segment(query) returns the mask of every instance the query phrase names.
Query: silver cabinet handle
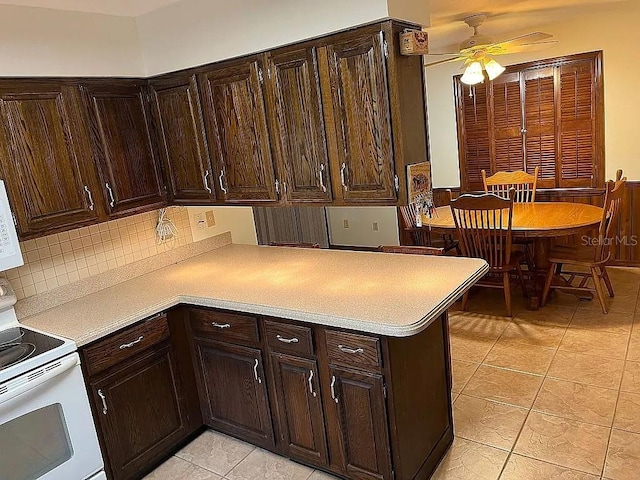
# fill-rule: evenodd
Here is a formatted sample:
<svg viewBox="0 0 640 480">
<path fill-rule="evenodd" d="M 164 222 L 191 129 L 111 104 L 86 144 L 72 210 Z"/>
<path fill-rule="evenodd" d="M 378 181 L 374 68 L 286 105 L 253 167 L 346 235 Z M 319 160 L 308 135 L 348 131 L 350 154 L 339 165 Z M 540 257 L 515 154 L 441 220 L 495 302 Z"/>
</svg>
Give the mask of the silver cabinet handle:
<svg viewBox="0 0 640 480">
<path fill-rule="evenodd" d="M 320 187 L 322 191 L 326 193 L 327 191 L 327 189 L 325 185 L 324 184 L 324 173 L 325 167 L 324 163 L 321 163 L 320 166 L 319 173 L 319 177 Z"/>
<path fill-rule="evenodd" d="M 298 343 L 299 341 L 299 339 L 295 337 L 291 338 L 287 338 L 283 337 L 280 335 L 276 335 L 276 338 L 281 342 L 288 344 L 294 343 Z"/>
<path fill-rule="evenodd" d="M 258 374 L 258 367 L 259 363 L 258 359 L 255 359 L 254 370 L 254 375 L 255 379 L 258 383 L 262 383 L 262 381 Z"/>
<path fill-rule="evenodd" d="M 94 209 L 95 204 L 94 203 L 91 192 L 87 185 L 84 185 L 84 191 L 87 193 L 89 201 L 89 209 L 93 211 Z"/>
<path fill-rule="evenodd" d="M 224 176 L 224 170 L 221 170 L 219 177 L 219 182 L 220 188 L 225 195 L 227 194 L 227 190 L 224 186 L 223 180 Z"/>
<path fill-rule="evenodd" d="M 343 162 L 341 166 L 340 173 L 341 182 L 342 186 L 345 190 L 347 190 L 347 186 L 345 180 L 345 175 L 346 163 Z"/>
<path fill-rule="evenodd" d="M 103 393 L 101 389 L 100 388 L 97 392 L 98 396 L 101 398 L 103 406 L 103 410 L 102 411 L 103 415 L 106 415 L 108 410 L 108 408 L 106 402 L 106 397 Z"/>
<path fill-rule="evenodd" d="M 315 397 L 317 396 L 316 392 L 314 391 L 313 386 L 312 380 L 314 376 L 314 372 L 313 370 L 309 370 L 309 375 L 308 382 L 309 390 L 312 396 Z"/>
<path fill-rule="evenodd" d="M 139 343 L 143 340 L 144 337 L 145 336 L 141 335 L 137 339 L 129 343 L 124 344 L 120 345 L 119 349 L 121 350 L 125 349 L 130 348 Z"/>
<path fill-rule="evenodd" d="M 206 191 L 210 194 L 212 193 L 212 189 L 209 187 L 208 182 L 208 178 L 210 174 L 209 170 L 206 170 L 203 179 L 204 187 Z"/>
<path fill-rule="evenodd" d="M 105 183 L 106 188 L 109 194 L 110 200 L 109 205 L 111 206 L 109 207 L 114 207 L 115 203 L 115 201 L 112 189 L 109 183 Z"/>
<path fill-rule="evenodd" d="M 365 351 L 361 348 L 353 349 L 343 345 L 338 345 L 338 349 L 343 352 L 345 353 L 354 354 L 359 354 L 364 352 Z"/>
<path fill-rule="evenodd" d="M 335 403 L 338 403 L 338 399 L 335 393 L 335 389 L 336 377 L 334 376 L 332 376 L 332 380 L 330 386 L 331 392 L 331 396 Z"/>
<path fill-rule="evenodd" d="M 211 325 L 214 327 L 222 329 L 229 328 L 232 326 L 228 323 L 224 324 L 220 324 L 216 322 L 212 322 Z"/>
</svg>

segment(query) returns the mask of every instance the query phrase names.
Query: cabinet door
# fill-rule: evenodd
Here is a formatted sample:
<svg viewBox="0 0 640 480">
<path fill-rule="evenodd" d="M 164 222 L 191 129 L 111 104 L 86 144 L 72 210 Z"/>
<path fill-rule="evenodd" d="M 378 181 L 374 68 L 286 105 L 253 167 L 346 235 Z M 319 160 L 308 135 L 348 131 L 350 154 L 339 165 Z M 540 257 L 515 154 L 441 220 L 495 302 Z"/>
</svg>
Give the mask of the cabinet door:
<svg viewBox="0 0 640 480">
<path fill-rule="evenodd" d="M 257 59 L 253 59 L 224 65 L 200 75 L 199 80 L 204 99 L 204 113 L 208 141 L 218 165 L 216 184 L 226 202 L 273 201 L 277 199 L 275 178 L 266 119 L 264 96 L 262 88 L 263 78 L 261 62 Z"/>
<path fill-rule="evenodd" d="M 279 414 L 279 419 L 286 453 L 293 458 L 317 465 L 327 465 L 327 452 L 324 419 L 320 397 L 317 365 L 315 361 L 281 354 L 272 354 L 272 360 Z"/>
<path fill-rule="evenodd" d="M 0 112 L 2 119 L 0 130 L 0 158 L 4 178 L 21 237 L 25 238 L 60 228 L 72 228 L 96 222 L 99 218 L 101 197 L 96 185 L 96 175 L 91 160 L 89 133 L 82 112 L 82 104 L 78 88 L 55 83 L 3 82 L 0 86 Z"/>
<path fill-rule="evenodd" d="M 215 199 L 214 188 L 214 172 L 211 166 L 206 142 L 204 136 L 204 127 L 195 75 L 167 78 L 151 82 L 154 107 L 159 145 L 166 169 L 165 169 L 171 188 L 171 194 L 174 202 L 182 204 Z"/>
<path fill-rule="evenodd" d="M 91 384 L 94 405 L 97 419 L 104 443 L 105 458 L 115 479 L 120 480 L 124 479 L 139 478 L 139 474 L 171 451 L 174 446 L 189 433 L 180 400 L 180 389 L 176 378 L 174 358 L 170 347 L 166 346 L 152 354 L 134 362 L 101 380 Z"/>
<path fill-rule="evenodd" d="M 336 159 L 338 163 L 333 165 L 335 182 L 345 202 L 354 201 L 392 201 L 397 199 L 391 128 L 389 95 L 385 51 L 385 43 L 382 31 L 374 34 L 352 34 L 342 41 L 338 41 L 326 47 L 332 95 L 332 108 L 335 125 L 337 144 Z"/>
<path fill-rule="evenodd" d="M 391 478 L 391 459 L 390 459 L 386 409 L 383 378 L 380 374 L 366 373 L 351 369 L 330 366 L 331 382 L 331 396 L 338 411 L 339 425 L 328 425 L 328 428 L 336 428 L 340 430 L 344 462 L 343 469 L 350 478 L 384 480 Z"/>
<path fill-rule="evenodd" d="M 257 349 L 215 342 L 196 340 L 196 352 L 201 378 L 201 391 L 205 422 L 214 429 L 239 437 L 259 446 L 272 447 L 274 443 L 270 409 L 268 404 L 261 352 Z"/>
<path fill-rule="evenodd" d="M 332 196 L 328 166 L 324 124 L 322 109 L 316 47 L 277 51 L 271 54 L 270 59 L 268 80 L 274 112 L 270 116 L 273 122 L 272 136 L 274 151 L 281 172 L 286 172 L 284 190 L 287 200 L 295 202 L 331 201 Z"/>
<path fill-rule="evenodd" d="M 150 119 L 146 106 L 144 85 L 123 83 L 116 85 L 94 85 L 86 88 L 93 120 L 94 140 L 104 195 L 106 201 L 108 213 L 115 216 L 158 208 L 166 204 L 166 194 L 155 152 L 150 127 Z"/>
</svg>

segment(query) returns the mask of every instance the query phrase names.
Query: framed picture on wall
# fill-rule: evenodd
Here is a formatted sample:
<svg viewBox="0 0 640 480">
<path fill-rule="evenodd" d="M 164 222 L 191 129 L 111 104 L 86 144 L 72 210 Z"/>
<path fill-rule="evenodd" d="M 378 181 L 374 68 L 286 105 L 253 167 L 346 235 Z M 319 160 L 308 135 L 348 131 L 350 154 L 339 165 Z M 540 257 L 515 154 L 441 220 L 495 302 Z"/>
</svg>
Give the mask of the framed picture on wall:
<svg viewBox="0 0 640 480">
<path fill-rule="evenodd" d="M 408 196 L 410 204 L 411 203 L 415 202 L 416 197 L 420 195 L 420 196 L 424 197 L 427 193 L 431 191 L 431 171 L 430 162 L 423 162 L 421 163 L 413 164 L 407 166 Z"/>
</svg>

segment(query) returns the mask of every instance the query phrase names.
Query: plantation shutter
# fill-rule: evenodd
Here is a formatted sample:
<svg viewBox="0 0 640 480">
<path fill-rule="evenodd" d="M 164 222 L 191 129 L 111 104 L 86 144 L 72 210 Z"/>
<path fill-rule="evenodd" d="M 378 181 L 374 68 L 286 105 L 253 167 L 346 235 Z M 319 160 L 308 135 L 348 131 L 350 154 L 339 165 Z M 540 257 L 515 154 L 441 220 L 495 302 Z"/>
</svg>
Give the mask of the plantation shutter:
<svg viewBox="0 0 640 480">
<path fill-rule="evenodd" d="M 466 172 L 466 183 L 473 190 L 479 190 L 483 189 L 481 170 L 491 171 L 487 92 L 485 83 L 474 86 L 462 86 L 462 104 L 464 128 L 465 133 L 463 141 L 464 145 L 460 146 L 464 153 Z"/>
<path fill-rule="evenodd" d="M 539 178 L 538 187 L 551 188 L 556 186 L 556 142 L 555 127 L 556 107 L 554 85 L 554 68 L 548 67 L 524 72 L 524 117 L 526 170 L 530 173 L 534 173 L 535 166 L 539 167 Z"/>
<path fill-rule="evenodd" d="M 560 187 L 584 187 L 594 186 L 596 149 L 595 140 L 596 131 L 594 66 L 593 62 L 580 62 L 560 67 L 560 99 L 561 107 L 559 131 L 560 183 Z"/>
<path fill-rule="evenodd" d="M 505 171 L 522 170 L 524 166 L 524 156 L 522 126 L 522 106 L 520 88 L 520 73 L 502 74 L 492 82 L 493 130 L 494 145 L 492 173 L 496 171 Z"/>
</svg>

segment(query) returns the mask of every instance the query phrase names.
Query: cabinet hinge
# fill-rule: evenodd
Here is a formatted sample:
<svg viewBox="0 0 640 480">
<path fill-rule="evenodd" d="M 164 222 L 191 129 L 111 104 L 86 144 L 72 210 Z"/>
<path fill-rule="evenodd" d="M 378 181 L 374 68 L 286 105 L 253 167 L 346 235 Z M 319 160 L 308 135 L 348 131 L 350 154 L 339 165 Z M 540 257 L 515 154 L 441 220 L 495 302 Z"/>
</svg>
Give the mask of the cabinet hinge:
<svg viewBox="0 0 640 480">
<path fill-rule="evenodd" d="M 387 384 L 383 385 L 383 393 L 385 400 L 387 397 L 387 385 L 385 385 Z"/>
<path fill-rule="evenodd" d="M 395 191 L 398 192 L 400 187 L 399 178 L 397 174 L 395 175 L 394 176 L 394 183 Z"/>
<path fill-rule="evenodd" d="M 392 480 L 395 480 L 396 477 L 395 470 L 392 470 L 391 475 Z"/>
<path fill-rule="evenodd" d="M 263 84 L 263 73 L 261 68 L 259 68 L 258 71 L 258 77 L 260 84 Z"/>
<path fill-rule="evenodd" d="M 386 40 L 387 39 L 383 40 L 383 49 L 385 58 L 389 59 L 388 58 L 389 54 L 388 49 L 388 44 Z"/>
<path fill-rule="evenodd" d="M 12 216 L 14 225 L 17 227 L 18 223 L 17 225 L 17 219 L 15 213 L 12 212 Z"/>
<path fill-rule="evenodd" d="M 280 184 L 278 179 L 276 179 L 275 182 L 275 191 L 278 196 L 280 193 Z"/>
</svg>

